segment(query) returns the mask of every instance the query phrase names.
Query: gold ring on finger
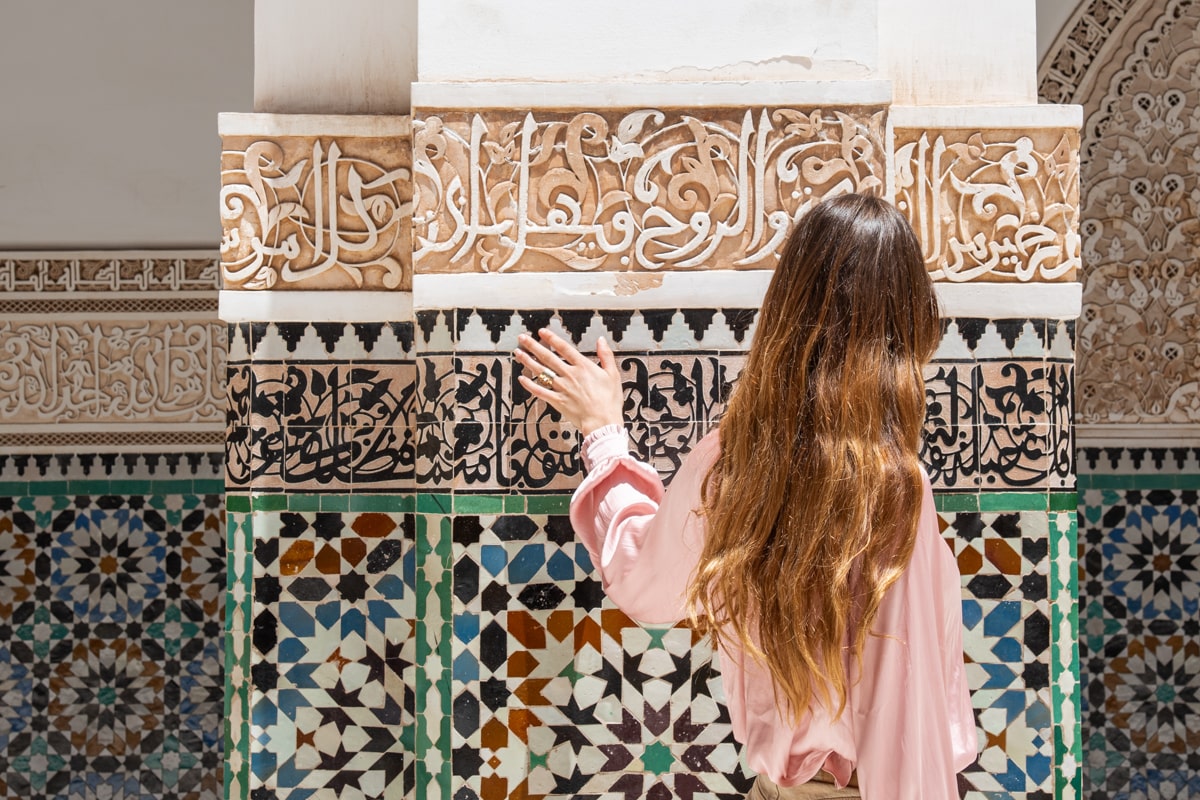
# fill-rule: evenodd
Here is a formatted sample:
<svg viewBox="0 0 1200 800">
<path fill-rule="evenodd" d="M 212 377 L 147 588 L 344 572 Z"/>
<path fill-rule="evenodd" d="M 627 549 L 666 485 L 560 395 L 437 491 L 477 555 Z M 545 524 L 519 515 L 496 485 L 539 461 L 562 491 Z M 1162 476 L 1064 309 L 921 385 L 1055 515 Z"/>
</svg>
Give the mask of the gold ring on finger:
<svg viewBox="0 0 1200 800">
<path fill-rule="evenodd" d="M 553 371 L 547 369 L 535 377 L 534 381 L 541 386 L 547 389 L 551 389 L 557 376 Z"/>
</svg>

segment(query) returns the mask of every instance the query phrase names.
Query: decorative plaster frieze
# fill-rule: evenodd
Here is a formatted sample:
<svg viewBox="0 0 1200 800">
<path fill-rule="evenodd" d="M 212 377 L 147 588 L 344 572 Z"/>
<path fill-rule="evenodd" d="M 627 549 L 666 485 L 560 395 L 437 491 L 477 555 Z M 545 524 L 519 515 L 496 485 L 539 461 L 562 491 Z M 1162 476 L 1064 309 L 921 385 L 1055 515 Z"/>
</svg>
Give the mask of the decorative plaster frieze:
<svg viewBox="0 0 1200 800">
<path fill-rule="evenodd" d="M 183 320 L 83 321 L 62 319 L 54 320 L 0 320 L 0 351 L 6 355 L 0 366 L 0 433 L 19 434 L 40 423 L 73 423 L 159 426 L 170 423 L 223 423 L 226 327 L 212 320 Z"/>
<path fill-rule="evenodd" d="M 327 117 L 223 114 L 219 123 L 223 141 L 221 207 L 223 231 L 221 250 L 223 283 L 227 289 L 408 289 L 411 275 L 411 150 L 407 117 Z"/>
<path fill-rule="evenodd" d="M 422 108 L 413 120 L 414 180 L 414 268 L 417 273 L 682 270 L 772 268 L 791 223 L 823 197 L 851 191 L 883 193 L 885 178 L 885 105 L 844 106 L 667 108 L 655 107 L 595 110 L 476 111 Z"/>
<path fill-rule="evenodd" d="M 176 292 L 213 291 L 220 287 L 219 257 L 214 251 L 193 251 L 172 251 L 18 252 L 0 253 L 0 290 L 7 294 L 27 292 L 47 293 L 52 296 L 63 293 L 126 292 Z"/>
<path fill-rule="evenodd" d="M 935 280 L 952 282 L 985 281 L 1035 282 L 1075 281 L 1080 264 L 1079 212 L 1079 132 L 1073 127 L 991 129 L 966 127 L 898 127 L 894 128 L 894 202 L 908 217 L 920 239 L 927 266 Z"/>
</svg>

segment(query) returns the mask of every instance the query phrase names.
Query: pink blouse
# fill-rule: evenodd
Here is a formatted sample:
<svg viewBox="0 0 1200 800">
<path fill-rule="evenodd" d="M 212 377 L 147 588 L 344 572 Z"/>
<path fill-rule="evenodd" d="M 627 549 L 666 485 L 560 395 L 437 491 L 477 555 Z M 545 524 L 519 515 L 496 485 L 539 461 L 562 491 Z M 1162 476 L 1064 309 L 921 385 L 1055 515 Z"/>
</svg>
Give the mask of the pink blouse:
<svg viewBox="0 0 1200 800">
<path fill-rule="evenodd" d="M 873 635 L 865 647 L 862 678 L 850 689 L 846 711 L 836 721 L 817 704 L 795 728 L 777 713 L 771 676 L 762 666 L 735 647 L 721 647 L 720 663 L 734 735 L 743 745 L 748 766 L 786 787 L 807 782 L 823 767 L 843 787 L 855 768 L 863 800 L 958 800 L 956 774 L 975 760 L 978 744 L 963 662 L 960 577 L 955 560 L 940 535 L 928 478 L 912 562 L 881 604 Z M 630 617 L 646 623 L 673 623 L 685 618 L 685 591 L 698 563 L 706 528 L 698 514 L 701 484 L 720 451 L 716 431 L 703 438 L 682 465 L 667 492 L 654 468 L 630 456 L 624 429 L 610 425 L 586 437 L 582 453 L 589 474 L 574 494 L 570 510 L 573 526 L 587 548 L 609 598 Z"/>
</svg>

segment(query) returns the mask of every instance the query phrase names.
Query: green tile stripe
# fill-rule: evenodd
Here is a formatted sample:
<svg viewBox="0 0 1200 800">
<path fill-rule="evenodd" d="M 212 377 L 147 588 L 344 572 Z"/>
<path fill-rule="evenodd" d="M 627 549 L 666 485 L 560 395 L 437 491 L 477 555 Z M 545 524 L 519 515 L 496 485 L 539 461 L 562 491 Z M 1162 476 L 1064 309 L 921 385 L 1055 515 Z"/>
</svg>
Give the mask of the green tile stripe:
<svg viewBox="0 0 1200 800">
<path fill-rule="evenodd" d="M 1078 621 L 1077 513 L 1072 509 L 1049 515 L 1050 550 L 1051 644 L 1051 691 L 1053 722 L 1054 769 L 1055 797 L 1080 796 L 1082 772 L 1081 702 L 1079 672 Z"/>
<path fill-rule="evenodd" d="M 225 488 L 223 479 L 173 479 L 169 480 L 109 479 L 82 480 L 41 480 L 0 482 L 0 496 L 13 497 L 31 496 L 35 497 L 52 496 L 104 495 L 201 495 L 224 494 Z"/>
<path fill-rule="evenodd" d="M 239 800 L 248 791 L 250 776 L 250 633 L 253 589 L 252 518 L 249 514 L 232 512 L 226 516 L 227 559 L 225 659 L 225 776 L 224 789 L 227 800 Z M 241 656 L 235 665 L 235 644 L 241 642 Z M 236 600 L 235 589 L 240 581 L 242 597 L 240 603 Z M 235 686 L 235 666 L 239 666 L 242 678 Z"/>
<path fill-rule="evenodd" d="M 1088 489 L 1153 490 L 1157 489 L 1200 490 L 1200 473 L 1186 474 L 1161 474 L 1144 473 L 1124 475 L 1098 474 L 1078 474 L 1077 484 L 1080 491 Z"/>
<path fill-rule="evenodd" d="M 459 494 L 437 493 L 401 494 L 226 494 L 221 481 L 56 481 L 0 482 L 0 497 L 69 497 L 77 495 L 128 494 L 144 496 L 225 494 L 227 512 L 271 511 L 369 511 L 400 513 L 418 510 L 427 513 L 493 514 L 507 513 L 566 514 L 572 494 Z M 1035 492 L 935 493 L 935 504 L 939 512 L 972 511 L 1067 510 L 1077 506 L 1077 493 L 1073 491 Z M 1098 475 L 1079 478 L 1079 488 L 1147 489 L 1170 488 L 1200 489 L 1200 475 L 1150 476 L 1144 475 L 1124 476 Z"/>
<path fill-rule="evenodd" d="M 438 790 L 435 794 L 442 798 L 450 798 L 451 773 L 450 749 L 452 720 L 450 683 L 451 671 L 452 575 L 452 519 L 446 515 L 419 513 L 416 518 L 416 681 L 415 733 L 416 800 L 425 800 L 431 796 L 429 787 L 434 784 Z"/>
</svg>

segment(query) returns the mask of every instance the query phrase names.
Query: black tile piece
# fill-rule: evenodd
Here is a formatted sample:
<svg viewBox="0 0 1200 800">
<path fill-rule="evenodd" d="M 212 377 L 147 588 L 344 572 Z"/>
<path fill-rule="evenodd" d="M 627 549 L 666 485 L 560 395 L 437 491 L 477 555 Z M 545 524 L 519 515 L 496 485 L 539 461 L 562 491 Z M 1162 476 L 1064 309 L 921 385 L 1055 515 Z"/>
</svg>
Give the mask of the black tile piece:
<svg viewBox="0 0 1200 800">
<path fill-rule="evenodd" d="M 749 328 L 756 318 L 758 309 L 722 309 L 722 312 L 726 319 L 726 323 L 734 334 L 735 339 L 738 343 L 742 343 Z"/>
<path fill-rule="evenodd" d="M 401 345 L 405 353 L 411 352 L 413 347 L 414 335 L 414 330 L 412 322 L 404 321 L 400 322 L 391 322 L 387 323 L 390 327 L 395 338 Z"/>
<path fill-rule="evenodd" d="M 692 331 L 697 341 L 701 340 L 714 319 L 716 313 L 715 309 L 682 309 L 681 312 L 684 318 L 685 322 Z"/>
<path fill-rule="evenodd" d="M 986 330 L 988 320 L 984 318 L 957 317 L 955 320 L 960 333 L 968 345 L 969 349 L 974 350 L 977 346 L 980 339 Z"/>
<path fill-rule="evenodd" d="M 481 630 L 479 637 L 479 662 L 493 672 L 506 662 L 508 655 L 508 635 L 505 629 L 494 620 Z"/>
<path fill-rule="evenodd" d="M 514 541 L 527 540 L 533 537 L 538 530 L 538 525 L 528 517 L 521 515 L 509 515 L 497 518 L 491 528 L 493 533 L 502 541 Z"/>
<path fill-rule="evenodd" d="M 656 309 L 652 310 L 642 309 L 641 314 L 644 321 L 656 342 L 662 342 L 664 336 L 666 331 L 669 327 L 676 311 L 668 309 Z"/>
<path fill-rule="evenodd" d="M 527 331 L 532 335 L 542 328 L 548 326 L 554 312 L 549 310 L 522 310 L 517 313 L 524 324 Z"/>
<path fill-rule="evenodd" d="M 501 337 L 511 322 L 513 314 L 513 310 L 491 309 L 479 309 L 475 311 L 487 329 L 493 343 L 498 344 Z M 466 316 L 466 312 L 460 312 L 460 316 Z"/>
<path fill-rule="evenodd" d="M 531 610 L 551 610 L 560 606 L 566 597 L 565 593 L 558 585 L 550 583 L 541 583 L 537 584 L 529 584 L 519 593 L 518 600 Z"/>
<path fill-rule="evenodd" d="M 351 324 L 354 334 L 362 345 L 365 352 L 369 353 L 373 352 L 374 347 L 382 331 L 383 323 L 370 322 L 364 323 L 360 322 Z"/>
<path fill-rule="evenodd" d="M 323 578 L 296 578 L 288 583 L 288 591 L 296 600 L 317 601 L 324 600 L 334 588 Z M 254 582 L 258 583 L 263 578 L 254 578 Z"/>
<path fill-rule="evenodd" d="M 632 319 L 633 310 L 601 310 L 599 314 L 605 328 L 609 333 L 614 343 L 620 343 Z"/>
<path fill-rule="evenodd" d="M 573 342 L 577 345 L 581 342 L 583 335 L 590 325 L 595 312 L 591 310 L 560 310 L 558 313 L 564 327 L 568 332 Z"/>
<path fill-rule="evenodd" d="M 289 353 L 294 353 L 299 341 L 303 336 L 308 324 L 305 322 L 276 322 L 275 325 L 280 336 L 285 342 Z"/>
</svg>

